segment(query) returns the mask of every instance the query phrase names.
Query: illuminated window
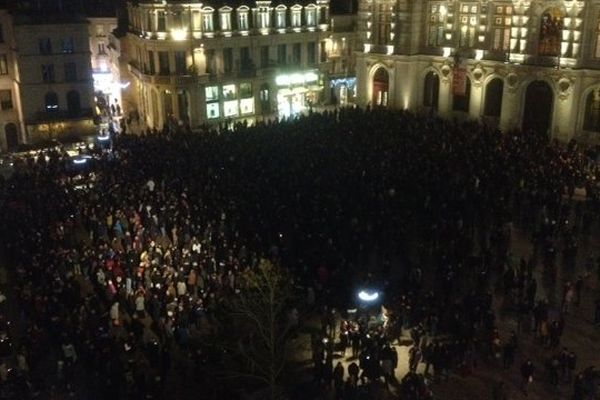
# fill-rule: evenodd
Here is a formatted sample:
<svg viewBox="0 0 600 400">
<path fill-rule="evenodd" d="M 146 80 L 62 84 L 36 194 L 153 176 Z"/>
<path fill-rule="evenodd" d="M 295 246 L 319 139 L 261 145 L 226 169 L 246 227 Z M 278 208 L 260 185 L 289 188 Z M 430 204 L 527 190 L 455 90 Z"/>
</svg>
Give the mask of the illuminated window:
<svg viewBox="0 0 600 400">
<path fill-rule="evenodd" d="M 430 10 L 427 45 L 432 46 L 442 46 L 445 42 L 445 31 L 448 24 L 451 27 L 447 29 L 452 31 L 452 16 L 453 6 L 437 2 L 430 4 Z"/>
<path fill-rule="evenodd" d="M 231 12 L 230 14 L 231 9 L 229 8 L 224 8 L 219 11 L 220 15 L 220 29 L 223 31 L 231 31 Z"/>
<path fill-rule="evenodd" d="M 239 113 L 238 101 L 237 100 L 233 100 L 231 101 L 225 101 L 223 104 L 224 112 L 224 116 L 226 117 L 230 117 L 237 116 Z"/>
<path fill-rule="evenodd" d="M 479 24 L 479 4 L 467 3 L 461 4 L 459 19 L 460 33 L 460 38 L 459 43 L 460 47 L 472 48 L 475 47 L 476 41 L 477 31 Z"/>
<path fill-rule="evenodd" d="M 194 11 L 192 14 L 192 29 L 196 31 L 197 31 L 201 30 L 202 24 L 202 14 L 198 11 Z"/>
<path fill-rule="evenodd" d="M 205 94 L 206 100 L 207 102 L 212 101 L 218 101 L 219 99 L 218 90 L 218 86 L 209 86 L 205 88 Z"/>
<path fill-rule="evenodd" d="M 285 28 L 286 26 L 286 7 L 282 5 L 280 5 L 276 7 L 276 16 L 277 14 L 276 21 L 276 27 L 279 28 Z"/>
<path fill-rule="evenodd" d="M 223 97 L 224 100 L 232 100 L 237 99 L 236 92 L 236 87 L 233 83 L 228 85 L 223 85 L 222 89 Z"/>
<path fill-rule="evenodd" d="M 293 6 L 292 9 L 292 19 L 291 23 L 292 27 L 301 27 L 302 23 L 301 8 L 301 6 Z"/>
<path fill-rule="evenodd" d="M 494 7 L 493 28 L 493 38 L 492 49 L 495 51 L 501 51 L 508 52 L 510 49 L 510 41 L 512 20 L 513 8 L 512 6 L 501 6 L 499 5 Z"/>
<path fill-rule="evenodd" d="M 268 28 L 270 25 L 270 12 L 268 7 L 260 7 L 258 11 L 259 21 L 258 20 L 259 26 L 259 28 Z"/>
<path fill-rule="evenodd" d="M 215 103 L 207 103 L 206 107 L 207 113 L 207 117 L 208 119 L 212 119 L 219 118 L 219 103 L 217 102 Z"/>
<path fill-rule="evenodd" d="M 542 15 L 539 38 L 538 53 L 541 56 L 548 56 L 555 57 L 560 55 L 561 50 L 561 46 L 564 12 L 559 8 L 555 7 L 548 10 Z"/>
<path fill-rule="evenodd" d="M 240 100 L 240 112 L 242 115 L 254 113 L 254 99 L 252 98 L 247 98 L 245 99 Z"/>
<path fill-rule="evenodd" d="M 203 12 L 202 19 L 202 27 L 203 31 L 208 32 L 212 32 L 214 28 L 213 25 L 213 16 L 212 12 L 215 11 L 209 8 L 205 8 Z"/>
<path fill-rule="evenodd" d="M 245 6 L 244 6 L 237 9 L 238 21 L 238 29 L 242 31 L 246 31 L 249 29 L 248 20 L 249 8 Z"/>
<path fill-rule="evenodd" d="M 390 39 L 390 14 L 386 8 L 390 7 L 385 4 L 379 4 L 377 11 L 377 40 L 377 44 L 384 45 L 388 44 Z"/>
<path fill-rule="evenodd" d="M 307 26 L 311 26 L 311 27 L 316 25 L 316 7 L 313 3 L 305 7 L 306 16 Z"/>
</svg>

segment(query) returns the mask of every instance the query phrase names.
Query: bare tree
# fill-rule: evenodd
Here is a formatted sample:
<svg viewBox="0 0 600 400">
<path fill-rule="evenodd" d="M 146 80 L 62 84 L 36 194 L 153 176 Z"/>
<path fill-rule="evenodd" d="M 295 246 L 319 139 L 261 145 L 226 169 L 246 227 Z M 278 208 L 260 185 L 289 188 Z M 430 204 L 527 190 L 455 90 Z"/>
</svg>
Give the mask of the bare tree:
<svg viewBox="0 0 600 400">
<path fill-rule="evenodd" d="M 290 278 L 287 271 L 267 260 L 261 260 L 258 267 L 248 269 L 242 273 L 239 279 L 239 294 L 232 299 L 227 305 L 229 317 L 228 325 L 229 335 L 234 334 L 228 339 L 234 348 L 232 353 L 236 356 L 238 363 L 231 375 L 250 379 L 261 383 L 267 386 L 270 400 L 282 398 L 280 379 L 286 363 L 289 327 L 286 317 L 286 311 L 292 297 L 292 287 Z"/>
</svg>

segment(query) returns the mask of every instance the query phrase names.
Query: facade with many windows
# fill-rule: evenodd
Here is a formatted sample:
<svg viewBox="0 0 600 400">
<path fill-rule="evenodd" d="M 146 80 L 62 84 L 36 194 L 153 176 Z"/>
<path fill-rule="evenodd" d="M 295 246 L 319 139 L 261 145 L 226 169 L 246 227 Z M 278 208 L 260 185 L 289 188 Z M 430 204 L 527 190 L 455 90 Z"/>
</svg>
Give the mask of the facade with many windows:
<svg viewBox="0 0 600 400">
<path fill-rule="evenodd" d="M 258 0 L 252 3 L 241 4 L 232 2 L 211 3 L 168 1 L 159 2 L 139 1 L 128 3 L 129 26 L 126 41 L 133 89 L 136 94 L 138 111 L 146 127 L 160 129 L 171 123 L 188 125 L 192 128 L 208 123 L 244 121 L 250 122 L 258 118 L 289 115 L 303 111 L 322 101 L 328 71 L 326 43 L 331 41 L 329 0 L 316 0 L 309 4 Z"/>
<path fill-rule="evenodd" d="M 357 54 L 358 103 L 428 112 L 435 111 L 441 115 L 484 120 L 505 130 L 517 129 L 534 130 L 562 140 L 578 137 L 589 140 L 600 138 L 600 0 L 500 0 L 496 1 L 424 0 L 359 0 Z"/>
<path fill-rule="evenodd" d="M 94 96 L 89 41 L 88 22 L 83 18 L 20 14 L 15 14 L 13 21 L 16 66 L 19 70 L 17 83 L 19 88 L 24 129 L 20 142 L 32 142 L 56 139 L 63 137 L 91 134 L 95 132 L 93 105 Z"/>
<path fill-rule="evenodd" d="M 19 70 L 16 63 L 16 56 L 14 50 L 15 44 L 13 28 L 11 15 L 5 10 L 0 10 L 0 147 L 3 149 L 15 149 L 22 140 L 21 140 L 24 129 L 19 89 L 18 85 L 19 77 Z"/>
</svg>

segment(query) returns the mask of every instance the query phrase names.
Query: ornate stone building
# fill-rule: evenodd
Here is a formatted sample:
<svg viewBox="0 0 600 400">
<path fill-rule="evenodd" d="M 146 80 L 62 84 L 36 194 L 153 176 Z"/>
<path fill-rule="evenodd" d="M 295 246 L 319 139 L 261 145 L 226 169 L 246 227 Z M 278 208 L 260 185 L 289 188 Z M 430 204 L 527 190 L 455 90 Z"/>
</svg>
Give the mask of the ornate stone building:
<svg viewBox="0 0 600 400">
<path fill-rule="evenodd" d="M 600 132 L 600 0 L 503 0 L 495 1 L 359 0 L 356 66 L 358 85 L 358 103 L 408 109 L 425 112 L 434 111 L 441 115 L 462 118 L 482 119 L 505 130 L 520 129 L 541 131 L 561 140 L 577 137 L 594 141 Z"/>
<path fill-rule="evenodd" d="M 244 3 L 234 1 L 202 2 L 188 1 L 133 1 L 128 3 L 129 26 L 126 40 L 133 89 L 136 93 L 138 111 L 146 127 L 161 129 L 166 123 L 189 124 L 192 128 L 208 123 L 247 121 L 274 115 L 287 115 L 304 110 L 322 101 L 331 63 L 328 51 L 332 46 L 329 9 L 329 0 L 316 0 L 310 3 L 262 0 Z"/>
</svg>

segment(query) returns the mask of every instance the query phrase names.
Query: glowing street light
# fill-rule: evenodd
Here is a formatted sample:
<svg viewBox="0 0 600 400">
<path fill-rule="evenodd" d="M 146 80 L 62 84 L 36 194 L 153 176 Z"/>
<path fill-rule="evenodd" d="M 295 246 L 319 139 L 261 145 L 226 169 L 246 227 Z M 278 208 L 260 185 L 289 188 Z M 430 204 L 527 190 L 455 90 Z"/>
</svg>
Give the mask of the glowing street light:
<svg viewBox="0 0 600 400">
<path fill-rule="evenodd" d="M 373 291 L 367 290 L 362 289 L 364 290 L 359 291 L 358 296 L 359 300 L 363 301 L 364 302 L 371 303 L 379 299 L 380 295 L 381 294 L 377 291 Z"/>
</svg>

